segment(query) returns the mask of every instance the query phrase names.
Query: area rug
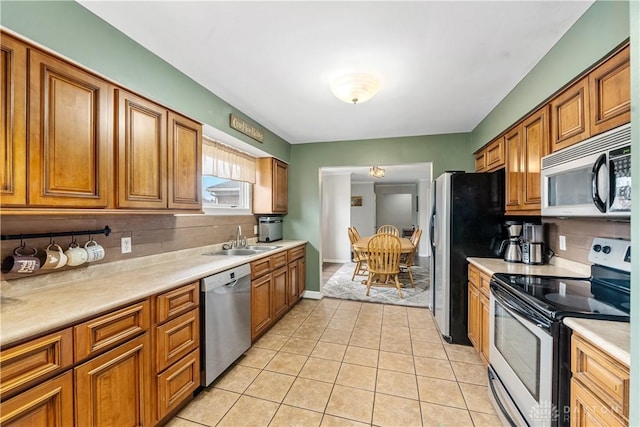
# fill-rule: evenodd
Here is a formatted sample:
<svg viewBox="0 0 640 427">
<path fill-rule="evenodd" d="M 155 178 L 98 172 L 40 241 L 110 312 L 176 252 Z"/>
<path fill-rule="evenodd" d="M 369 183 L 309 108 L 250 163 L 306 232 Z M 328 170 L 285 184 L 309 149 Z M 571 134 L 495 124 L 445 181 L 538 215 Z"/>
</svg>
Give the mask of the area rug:
<svg viewBox="0 0 640 427">
<path fill-rule="evenodd" d="M 416 287 L 412 288 L 409 281 L 408 275 L 402 274 L 399 281 L 403 284 L 402 290 L 403 298 L 400 299 L 396 287 L 379 287 L 371 286 L 370 295 L 366 296 L 366 286 L 361 283 L 367 277 L 363 276 L 357 276 L 355 281 L 351 281 L 355 265 L 354 263 L 346 263 L 340 267 L 322 288 L 323 296 L 342 299 L 354 300 L 398 305 L 422 307 L 428 307 L 430 294 L 429 289 L 430 283 L 429 270 L 422 267 L 414 266 L 412 269 L 413 276 Z"/>
</svg>

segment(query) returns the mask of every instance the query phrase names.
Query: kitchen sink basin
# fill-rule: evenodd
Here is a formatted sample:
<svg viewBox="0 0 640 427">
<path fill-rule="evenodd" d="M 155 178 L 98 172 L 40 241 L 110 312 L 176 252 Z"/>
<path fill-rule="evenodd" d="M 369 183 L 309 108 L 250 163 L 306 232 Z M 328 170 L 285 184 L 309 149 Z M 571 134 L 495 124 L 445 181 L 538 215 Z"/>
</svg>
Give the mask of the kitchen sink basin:
<svg viewBox="0 0 640 427">
<path fill-rule="evenodd" d="M 202 254 L 205 255 L 211 256 L 216 255 L 239 256 L 246 256 L 259 254 L 276 249 L 281 247 L 279 246 L 262 246 L 259 245 L 255 246 L 249 246 L 242 248 L 225 249 L 215 252 Z"/>
</svg>

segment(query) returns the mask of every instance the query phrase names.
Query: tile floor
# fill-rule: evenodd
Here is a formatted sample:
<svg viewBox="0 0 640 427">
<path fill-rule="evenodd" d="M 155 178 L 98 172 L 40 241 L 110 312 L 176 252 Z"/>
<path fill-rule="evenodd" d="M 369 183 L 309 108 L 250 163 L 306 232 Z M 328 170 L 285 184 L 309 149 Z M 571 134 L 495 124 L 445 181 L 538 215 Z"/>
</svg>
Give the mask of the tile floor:
<svg viewBox="0 0 640 427">
<path fill-rule="evenodd" d="M 229 426 L 499 426 L 500 422 L 487 397 L 486 369 L 472 347 L 443 343 L 430 312 L 426 309 L 338 300 L 326 298 L 318 301 L 303 299 L 288 313 L 218 380 L 202 392 L 169 422 L 169 427 Z"/>
</svg>

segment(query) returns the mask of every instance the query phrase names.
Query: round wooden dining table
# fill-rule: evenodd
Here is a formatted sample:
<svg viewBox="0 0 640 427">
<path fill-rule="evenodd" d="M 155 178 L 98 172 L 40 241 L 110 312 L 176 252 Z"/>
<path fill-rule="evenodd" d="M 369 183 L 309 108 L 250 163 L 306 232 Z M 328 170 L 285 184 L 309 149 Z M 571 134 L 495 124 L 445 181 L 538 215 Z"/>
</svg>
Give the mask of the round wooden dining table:
<svg viewBox="0 0 640 427">
<path fill-rule="evenodd" d="M 354 248 L 360 251 L 367 252 L 368 243 L 372 236 L 364 237 L 359 239 L 353 244 Z M 401 253 L 405 254 L 406 253 L 410 253 L 414 250 L 414 246 L 408 238 L 399 238 L 401 245 Z"/>
</svg>

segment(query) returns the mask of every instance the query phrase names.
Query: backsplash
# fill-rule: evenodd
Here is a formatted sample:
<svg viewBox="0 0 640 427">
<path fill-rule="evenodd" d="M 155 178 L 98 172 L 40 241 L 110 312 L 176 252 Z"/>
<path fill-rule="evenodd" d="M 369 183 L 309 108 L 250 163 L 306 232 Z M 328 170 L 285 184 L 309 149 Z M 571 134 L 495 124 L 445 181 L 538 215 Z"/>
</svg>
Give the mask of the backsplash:
<svg viewBox="0 0 640 427">
<path fill-rule="evenodd" d="M 558 219 L 560 218 L 542 218 L 542 221 L 545 226 L 545 233 L 546 241 L 549 246 L 556 254 L 559 257 L 586 264 L 590 264 L 588 260 L 588 255 L 591 244 L 594 237 L 602 237 L 630 239 L 630 222 L 614 221 L 602 219 L 584 218 Z M 567 251 L 559 251 L 559 235 L 566 236 Z"/>
<path fill-rule="evenodd" d="M 108 225 L 112 230 L 109 236 L 97 235 L 92 237 L 105 248 L 106 254 L 105 258 L 95 263 L 106 263 L 121 260 L 220 243 L 230 240 L 236 234 L 237 226 L 242 226 L 242 235 L 248 238 L 255 237 L 254 230 L 257 220 L 255 216 L 221 216 L 191 215 L 185 216 L 163 215 L 133 215 L 95 216 L 3 216 L 0 228 L 1 234 L 40 233 L 89 230 L 101 229 Z M 20 240 L 2 241 L 0 252 L 2 259 L 11 254 L 14 248 L 20 245 Z M 121 254 L 120 240 L 124 233 L 130 232 L 132 239 L 132 253 Z M 25 240 L 26 245 L 43 250 L 49 243 L 49 238 Z M 51 270 L 37 272 L 29 275 L 21 274 L 3 274 L 2 279 L 8 280 L 42 274 L 50 274 Z M 71 241 L 71 237 L 59 237 L 54 240 L 65 250 Z M 90 237 L 86 235 L 78 235 L 77 240 L 82 246 Z M 85 268 L 79 267 L 64 267 L 57 271 Z"/>
</svg>

